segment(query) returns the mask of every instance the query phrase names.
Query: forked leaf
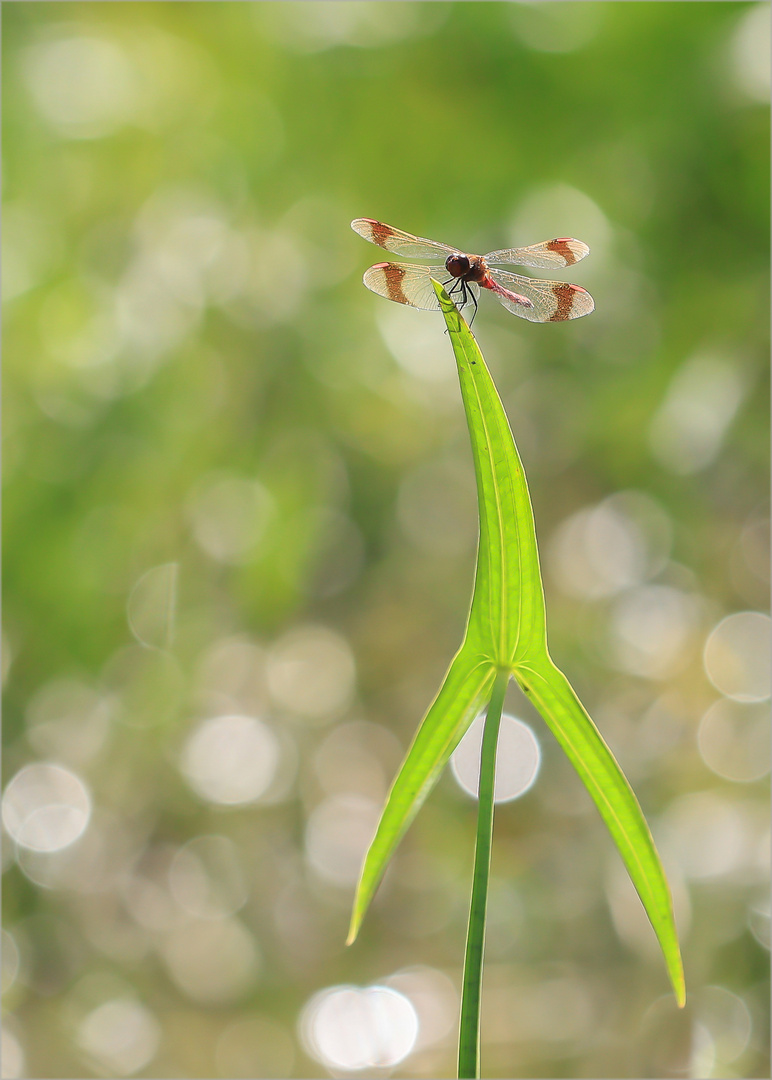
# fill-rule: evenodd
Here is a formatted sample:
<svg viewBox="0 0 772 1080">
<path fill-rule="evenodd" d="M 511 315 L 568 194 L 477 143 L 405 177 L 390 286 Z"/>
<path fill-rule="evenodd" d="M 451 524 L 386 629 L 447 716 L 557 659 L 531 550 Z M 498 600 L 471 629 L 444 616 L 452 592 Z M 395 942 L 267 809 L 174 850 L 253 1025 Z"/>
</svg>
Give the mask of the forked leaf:
<svg viewBox="0 0 772 1080">
<path fill-rule="evenodd" d="M 522 467 L 503 407 L 471 331 L 440 284 L 434 282 L 454 350 L 471 439 L 478 493 L 480 528 L 474 592 L 464 641 L 435 700 L 422 723 L 389 794 L 378 828 L 364 863 L 353 910 L 349 942 L 355 938 L 367 908 L 391 856 L 472 720 L 485 707 L 499 670 L 511 672 L 540 711 L 592 796 L 619 850 L 659 940 L 677 1000 L 682 1005 L 685 998 L 683 971 L 667 882 L 643 814 L 619 766 L 566 679 L 552 661 L 547 650 L 544 601 L 530 498 Z"/>
</svg>

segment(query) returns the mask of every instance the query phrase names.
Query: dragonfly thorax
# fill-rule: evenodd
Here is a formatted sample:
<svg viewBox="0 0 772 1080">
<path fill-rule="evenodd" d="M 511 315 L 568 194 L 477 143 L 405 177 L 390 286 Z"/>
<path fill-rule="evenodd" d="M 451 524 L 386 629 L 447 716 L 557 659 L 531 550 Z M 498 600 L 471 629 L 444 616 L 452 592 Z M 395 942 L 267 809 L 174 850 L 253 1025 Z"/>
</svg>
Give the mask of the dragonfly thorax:
<svg viewBox="0 0 772 1080">
<path fill-rule="evenodd" d="M 469 256 L 462 254 L 452 254 L 446 259 L 445 266 L 447 270 L 453 277 L 471 281 L 480 281 L 485 275 L 487 269 L 483 259 L 479 256 Z"/>
</svg>

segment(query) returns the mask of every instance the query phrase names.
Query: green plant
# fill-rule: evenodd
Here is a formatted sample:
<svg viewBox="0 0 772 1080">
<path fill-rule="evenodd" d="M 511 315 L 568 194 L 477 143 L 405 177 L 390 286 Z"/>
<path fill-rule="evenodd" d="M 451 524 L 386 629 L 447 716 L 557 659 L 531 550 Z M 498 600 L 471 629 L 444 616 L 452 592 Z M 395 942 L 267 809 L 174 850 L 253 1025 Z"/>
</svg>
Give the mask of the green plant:
<svg viewBox="0 0 772 1080">
<path fill-rule="evenodd" d="M 374 839 L 366 855 L 353 907 L 348 943 L 355 939 L 365 913 L 392 854 L 475 716 L 487 708 L 480 773 L 476 851 L 463 981 L 458 1077 L 479 1077 L 479 1024 L 487 893 L 492 835 L 496 743 L 505 690 L 511 676 L 535 705 L 573 765 L 605 821 L 658 938 L 678 1005 L 685 1004 L 685 984 L 669 889 L 657 851 L 635 795 L 612 754 L 563 673 L 554 665 L 547 648 L 545 607 L 531 503 L 524 472 L 501 401 L 471 331 L 440 283 L 433 282 L 447 325 L 456 360 L 473 453 L 479 505 L 479 539 L 473 596 L 464 639 L 391 787 Z"/>
</svg>

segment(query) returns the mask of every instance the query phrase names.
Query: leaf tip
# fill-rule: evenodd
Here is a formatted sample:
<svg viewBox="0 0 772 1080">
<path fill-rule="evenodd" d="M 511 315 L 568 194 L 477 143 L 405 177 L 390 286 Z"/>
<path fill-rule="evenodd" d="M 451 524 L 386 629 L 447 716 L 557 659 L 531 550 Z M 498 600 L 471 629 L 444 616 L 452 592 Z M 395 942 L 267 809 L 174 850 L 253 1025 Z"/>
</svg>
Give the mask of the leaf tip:
<svg viewBox="0 0 772 1080">
<path fill-rule="evenodd" d="M 679 950 L 676 955 L 674 964 L 670 971 L 670 979 L 677 1005 L 679 1009 L 684 1009 L 686 1002 L 686 994 L 685 975 Z"/>
<path fill-rule="evenodd" d="M 358 917 L 356 911 L 352 916 L 347 938 L 344 945 L 349 946 L 353 944 L 357 938 L 361 923 L 361 919 Z"/>
<path fill-rule="evenodd" d="M 438 299 L 443 314 L 458 313 L 456 306 L 446 291 L 444 287 L 438 280 L 431 278 L 431 282 Z"/>
</svg>

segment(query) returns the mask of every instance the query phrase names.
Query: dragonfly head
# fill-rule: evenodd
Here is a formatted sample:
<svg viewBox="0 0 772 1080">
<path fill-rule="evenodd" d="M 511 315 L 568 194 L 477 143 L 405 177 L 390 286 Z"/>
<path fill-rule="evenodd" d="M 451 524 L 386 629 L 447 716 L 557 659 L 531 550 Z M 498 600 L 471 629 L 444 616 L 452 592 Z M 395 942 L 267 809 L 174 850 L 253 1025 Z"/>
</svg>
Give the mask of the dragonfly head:
<svg viewBox="0 0 772 1080">
<path fill-rule="evenodd" d="M 453 277 L 462 278 L 469 273 L 471 267 L 470 260 L 466 255 L 458 254 L 451 254 L 446 260 L 445 265 L 446 269 Z"/>
</svg>

